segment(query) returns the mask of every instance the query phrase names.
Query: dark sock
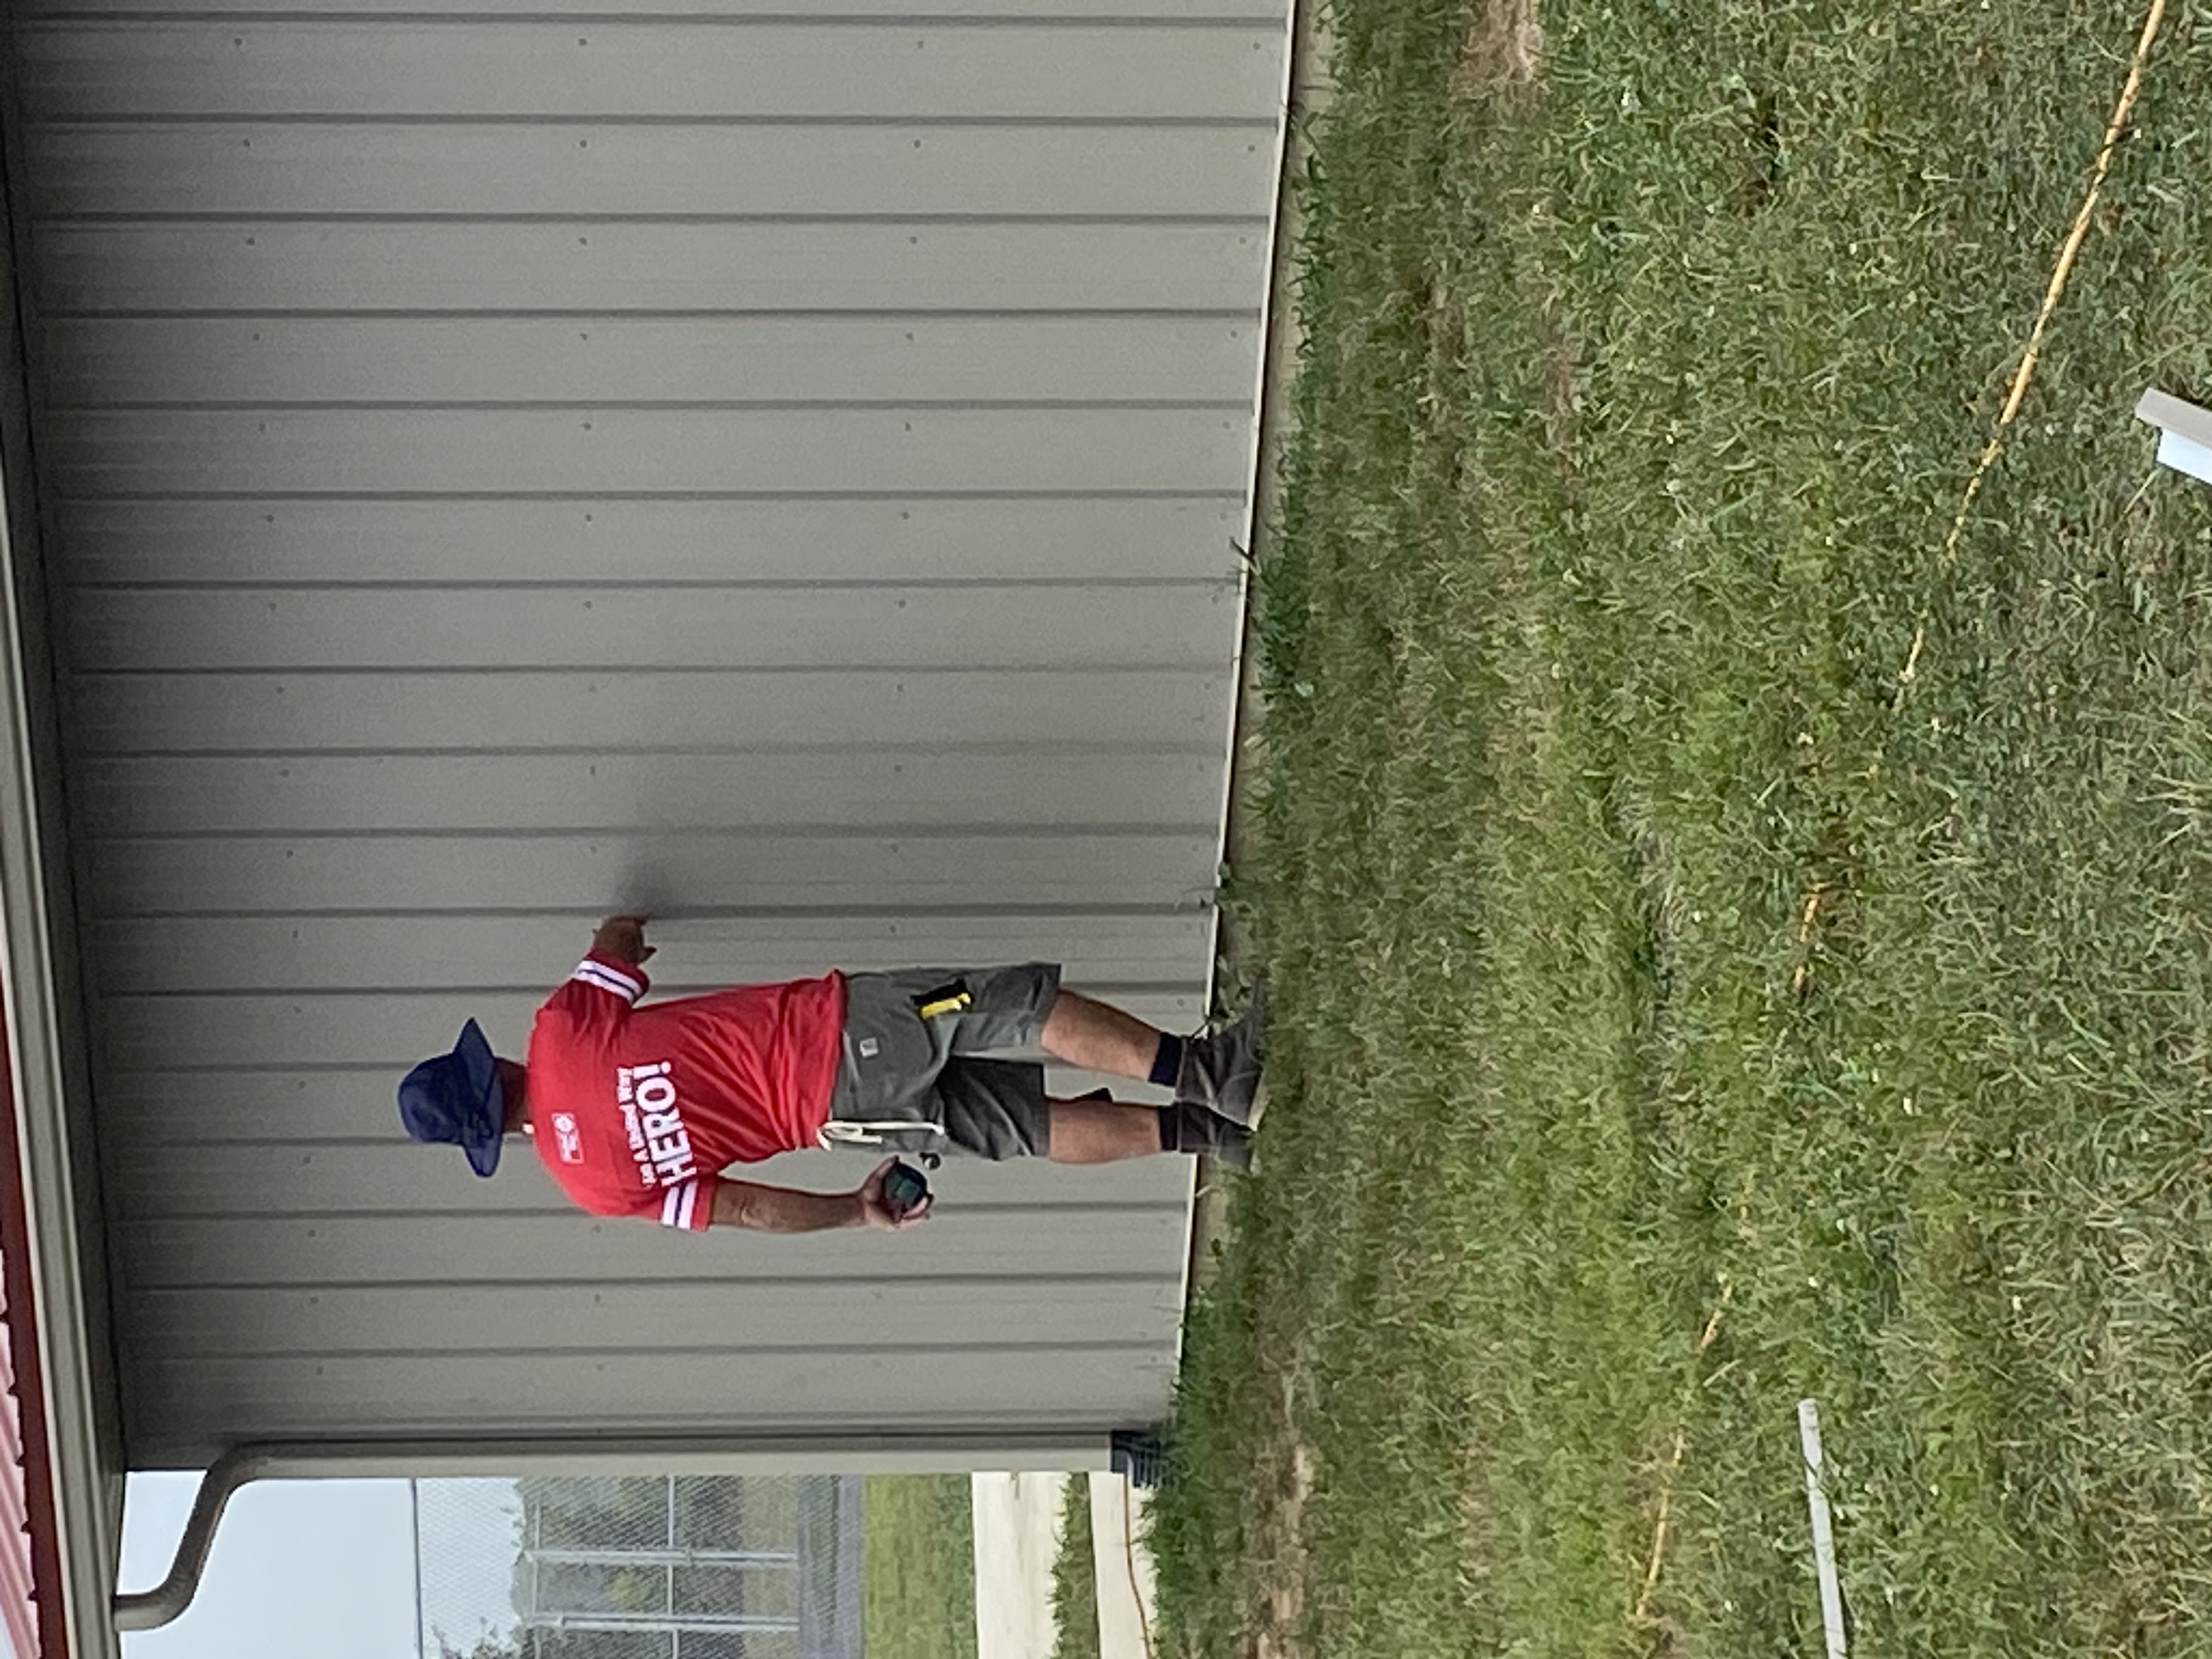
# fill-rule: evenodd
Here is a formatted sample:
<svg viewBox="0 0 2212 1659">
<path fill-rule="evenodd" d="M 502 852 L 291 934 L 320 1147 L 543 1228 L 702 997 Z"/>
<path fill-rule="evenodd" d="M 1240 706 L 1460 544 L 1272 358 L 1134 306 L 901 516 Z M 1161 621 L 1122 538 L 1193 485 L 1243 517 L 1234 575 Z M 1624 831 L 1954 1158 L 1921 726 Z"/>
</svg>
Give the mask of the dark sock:
<svg viewBox="0 0 2212 1659">
<path fill-rule="evenodd" d="M 1182 1151 L 1178 1129 L 1179 1109 L 1173 1107 L 1158 1109 L 1158 1134 L 1161 1150 L 1164 1152 L 1177 1152 Z"/>
<path fill-rule="evenodd" d="M 1164 1032 L 1161 1035 L 1148 1079 L 1152 1085 L 1173 1088 L 1180 1075 L 1183 1057 L 1183 1042 L 1181 1037 Z"/>
</svg>

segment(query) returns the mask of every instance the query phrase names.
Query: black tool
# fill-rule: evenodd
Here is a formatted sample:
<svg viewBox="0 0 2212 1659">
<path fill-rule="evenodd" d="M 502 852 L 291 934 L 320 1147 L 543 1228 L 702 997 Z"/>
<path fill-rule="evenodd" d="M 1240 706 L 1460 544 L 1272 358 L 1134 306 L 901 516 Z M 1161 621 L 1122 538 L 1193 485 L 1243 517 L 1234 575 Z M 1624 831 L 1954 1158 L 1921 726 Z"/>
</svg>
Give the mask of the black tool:
<svg viewBox="0 0 2212 1659">
<path fill-rule="evenodd" d="M 896 1218 L 902 1219 L 927 1202 L 930 1194 L 929 1184 L 920 1172 L 902 1161 L 895 1161 L 884 1174 L 881 1191 L 884 1204 Z"/>
</svg>

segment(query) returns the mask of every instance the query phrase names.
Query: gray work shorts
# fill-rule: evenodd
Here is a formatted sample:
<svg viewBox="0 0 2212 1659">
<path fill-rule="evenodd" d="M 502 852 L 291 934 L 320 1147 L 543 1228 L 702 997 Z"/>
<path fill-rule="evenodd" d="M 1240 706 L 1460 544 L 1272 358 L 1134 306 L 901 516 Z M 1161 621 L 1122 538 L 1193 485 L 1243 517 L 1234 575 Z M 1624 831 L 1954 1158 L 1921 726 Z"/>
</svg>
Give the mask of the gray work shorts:
<svg viewBox="0 0 2212 1659">
<path fill-rule="evenodd" d="M 994 1160 L 1050 1154 L 1049 1121 L 1041 1064 L 985 1057 L 997 1051 L 1036 1049 L 1059 988 L 1058 964 L 1030 963 L 967 969 L 921 969 L 848 975 L 842 1057 L 822 1139 L 825 1146 L 927 1155 L 951 1149 Z"/>
</svg>

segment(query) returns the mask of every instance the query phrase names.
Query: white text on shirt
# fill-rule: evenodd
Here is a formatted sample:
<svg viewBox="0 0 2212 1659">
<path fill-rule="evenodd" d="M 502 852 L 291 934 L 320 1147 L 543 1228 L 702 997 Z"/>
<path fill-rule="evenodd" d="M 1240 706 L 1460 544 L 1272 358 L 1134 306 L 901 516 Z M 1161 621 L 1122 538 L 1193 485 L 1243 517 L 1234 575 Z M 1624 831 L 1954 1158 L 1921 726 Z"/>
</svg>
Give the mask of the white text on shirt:
<svg viewBox="0 0 2212 1659">
<path fill-rule="evenodd" d="M 617 1069 L 617 1092 L 629 1144 L 642 1181 L 648 1187 L 665 1186 L 693 1178 L 697 1174 L 668 1061 Z"/>
</svg>

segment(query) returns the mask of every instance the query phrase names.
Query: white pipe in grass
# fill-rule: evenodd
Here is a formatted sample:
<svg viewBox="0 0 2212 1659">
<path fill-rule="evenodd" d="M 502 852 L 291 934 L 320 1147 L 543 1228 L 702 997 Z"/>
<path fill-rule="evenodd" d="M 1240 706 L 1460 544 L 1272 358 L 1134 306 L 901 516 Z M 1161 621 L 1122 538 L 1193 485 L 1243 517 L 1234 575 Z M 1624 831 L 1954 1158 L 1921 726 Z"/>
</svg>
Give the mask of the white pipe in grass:
<svg viewBox="0 0 2212 1659">
<path fill-rule="evenodd" d="M 1846 1643 L 1842 1599 L 1836 1561 L 1831 1510 L 1823 1486 L 1823 1457 L 1816 1401 L 1808 1397 L 1799 1401 L 1797 1409 L 1805 1472 L 1805 1480 L 1825 1630 L 1826 1659 L 1846 1659 Z"/>
<path fill-rule="evenodd" d="M 2212 484 L 2212 411 L 2154 388 L 2144 392 L 2135 410 L 2138 418 L 2160 428 L 2160 437 L 2156 458 L 2160 464 Z"/>
</svg>

